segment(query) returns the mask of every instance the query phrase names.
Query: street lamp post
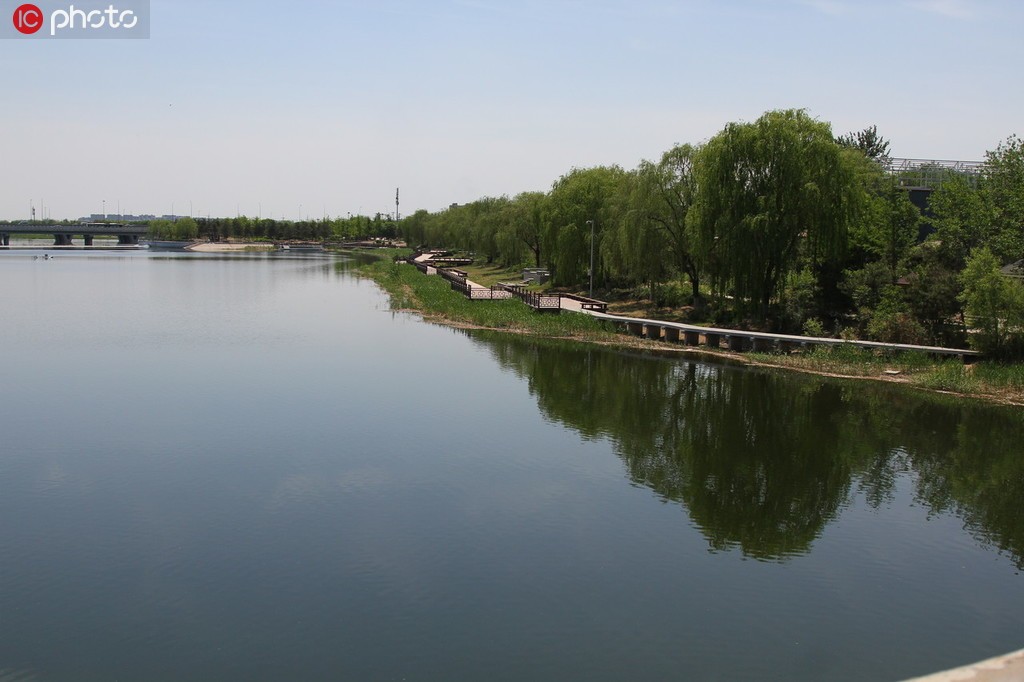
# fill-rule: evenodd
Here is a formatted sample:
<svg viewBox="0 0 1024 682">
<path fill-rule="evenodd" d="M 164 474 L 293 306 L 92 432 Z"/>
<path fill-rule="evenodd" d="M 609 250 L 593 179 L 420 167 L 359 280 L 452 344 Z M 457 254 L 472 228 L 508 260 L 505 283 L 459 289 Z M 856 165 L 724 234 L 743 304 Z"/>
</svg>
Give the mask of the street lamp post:
<svg viewBox="0 0 1024 682">
<path fill-rule="evenodd" d="M 591 246 L 590 253 L 590 268 L 589 285 L 590 297 L 593 298 L 594 292 L 593 288 L 594 270 L 594 232 L 595 220 L 587 220 L 585 224 L 589 224 L 591 229 L 590 246 Z"/>
</svg>

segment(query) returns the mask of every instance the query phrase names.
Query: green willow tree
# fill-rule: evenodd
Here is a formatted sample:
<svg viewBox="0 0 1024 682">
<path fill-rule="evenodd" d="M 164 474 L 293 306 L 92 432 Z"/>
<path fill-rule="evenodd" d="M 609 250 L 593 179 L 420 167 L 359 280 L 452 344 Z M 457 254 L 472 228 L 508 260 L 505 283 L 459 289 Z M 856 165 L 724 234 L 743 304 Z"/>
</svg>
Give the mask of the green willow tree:
<svg viewBox="0 0 1024 682">
<path fill-rule="evenodd" d="M 624 260 L 634 268 L 641 268 L 643 263 L 657 261 L 660 267 L 651 268 L 651 275 L 666 271 L 685 274 L 689 280 L 694 304 L 700 301 L 701 270 L 688 220 L 696 193 L 696 181 L 694 163 L 698 148 L 688 144 L 675 146 L 664 154 L 658 163 L 643 161 L 637 169 L 629 201 L 629 209 L 622 224 L 625 235 L 621 241 L 628 257 Z"/>
<path fill-rule="evenodd" d="M 543 192 L 524 192 L 515 197 L 509 207 L 506 226 L 509 248 L 510 252 L 523 246 L 530 252 L 534 265 L 538 268 L 542 266 L 542 240 L 544 224 L 544 214 L 547 197 Z"/>
<path fill-rule="evenodd" d="M 834 140 L 829 125 L 811 118 L 802 110 L 769 111 L 753 123 L 732 123 L 708 142 L 697 157 L 696 229 L 702 252 L 712 267 L 712 282 L 718 290 L 730 288 L 737 297 L 749 301 L 759 319 L 766 319 L 772 299 L 781 295 L 786 276 L 795 269 L 801 254 L 813 263 L 840 255 L 845 246 L 847 230 L 860 211 L 863 195 L 854 162 Z"/>
<path fill-rule="evenodd" d="M 586 281 L 589 268 L 590 241 L 593 227 L 595 253 L 600 253 L 605 229 L 617 223 L 621 209 L 620 198 L 622 185 L 628 180 L 628 173 L 618 166 L 607 166 L 573 170 L 559 179 L 553 186 L 548 198 L 542 245 L 549 255 L 547 261 L 553 269 L 553 279 L 560 285 L 577 285 Z M 600 261 L 595 261 L 595 282 L 600 278 L 596 275 L 604 270 Z M 587 221 L 594 221 L 592 227 Z"/>
</svg>

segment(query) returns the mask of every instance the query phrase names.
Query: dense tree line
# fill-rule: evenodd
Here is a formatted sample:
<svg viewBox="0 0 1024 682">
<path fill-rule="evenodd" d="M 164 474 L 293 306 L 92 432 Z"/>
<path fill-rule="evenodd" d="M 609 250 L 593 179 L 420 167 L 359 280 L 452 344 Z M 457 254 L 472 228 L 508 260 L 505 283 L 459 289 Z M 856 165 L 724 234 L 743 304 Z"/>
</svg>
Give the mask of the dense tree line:
<svg viewBox="0 0 1024 682">
<path fill-rule="evenodd" d="M 0 226 L 8 226 L 15 225 L 22 226 L 27 225 L 32 226 L 34 225 L 42 227 L 55 226 L 75 226 L 80 224 L 80 221 L 67 219 L 58 220 L 54 219 L 36 219 L 34 220 L 0 220 Z M 44 232 L 46 230 L 40 230 Z"/>
<path fill-rule="evenodd" d="M 829 124 L 813 119 L 803 110 L 769 111 L 752 123 L 731 123 L 702 145 L 681 144 L 629 171 L 615 165 L 573 169 L 554 182 L 550 191 L 488 198 L 436 212 L 419 211 L 400 222 L 399 230 L 411 246 L 441 247 L 471 252 L 489 263 L 548 267 L 555 286 L 582 290 L 588 283 L 593 249 L 593 280 L 600 291 L 624 290 L 686 313 L 690 319 L 808 333 L 853 335 L 887 341 L 949 344 L 965 342 L 968 335 L 987 350 L 1006 355 L 1020 354 L 1024 317 L 1024 284 L 999 274 L 1000 267 L 1024 258 L 1024 146 L 1013 136 L 989 153 L 980 175 L 948 171 L 930 200 L 929 235 L 921 240 L 923 218 L 897 174 L 888 172 L 889 144 L 874 127 L 835 137 Z"/>
<path fill-rule="evenodd" d="M 149 225 L 149 234 L 155 238 L 182 240 L 197 239 L 220 240 L 230 238 L 254 240 L 286 241 L 290 240 L 307 241 L 345 241 L 379 237 L 392 238 L 397 235 L 397 224 L 387 216 L 378 214 L 373 217 L 363 216 L 353 216 L 346 218 L 326 218 L 318 220 L 293 221 L 255 218 L 243 216 L 232 218 L 199 218 L 183 217 L 176 220 L 154 220 Z"/>
</svg>

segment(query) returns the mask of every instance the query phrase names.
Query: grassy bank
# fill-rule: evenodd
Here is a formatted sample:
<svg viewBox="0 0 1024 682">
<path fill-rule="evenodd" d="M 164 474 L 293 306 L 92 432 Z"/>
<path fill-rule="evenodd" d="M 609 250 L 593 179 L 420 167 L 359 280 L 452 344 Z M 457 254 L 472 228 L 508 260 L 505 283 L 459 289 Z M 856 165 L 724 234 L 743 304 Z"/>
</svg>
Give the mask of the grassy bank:
<svg viewBox="0 0 1024 682">
<path fill-rule="evenodd" d="M 486 328 L 558 338 L 584 338 L 594 341 L 612 342 L 619 336 L 607 324 L 585 315 L 540 313 L 534 311 L 515 299 L 494 301 L 471 301 L 461 294 L 452 290 L 448 282 L 440 277 L 428 277 L 411 265 L 393 263 L 389 257 L 360 265 L 360 271 L 371 277 L 390 294 L 392 308 L 419 311 L 426 319 L 461 326 Z M 391 252 L 382 252 L 381 256 L 393 256 Z"/>
<path fill-rule="evenodd" d="M 948 392 L 1008 403 L 1024 405 L 1024 365 L 1016 364 L 1008 365 L 983 361 L 970 365 L 965 365 L 957 359 L 936 359 L 921 353 L 881 353 L 850 347 L 819 347 L 794 355 L 759 353 L 749 353 L 744 356 L 753 363 L 836 376 L 869 378 L 897 382 L 925 389 Z"/>
<path fill-rule="evenodd" d="M 670 352 L 700 353 L 739 360 L 750 364 L 834 376 L 889 381 L 923 389 L 947 392 L 1005 403 L 1024 405 L 1024 366 L 982 362 L 966 366 L 956 359 L 939 360 L 920 353 L 880 353 L 844 346 L 815 348 L 796 354 L 766 353 L 739 353 L 651 341 L 615 332 L 608 324 L 582 314 L 552 314 L 535 312 L 517 300 L 493 301 L 471 301 L 453 290 L 443 278 L 424 275 L 411 265 L 392 263 L 397 250 L 375 251 L 381 258 L 360 265 L 360 271 L 378 282 L 390 295 L 392 308 L 417 311 L 429 320 L 456 326 L 486 328 L 552 338 L 569 338 L 581 341 L 634 348 L 639 347 Z"/>
</svg>

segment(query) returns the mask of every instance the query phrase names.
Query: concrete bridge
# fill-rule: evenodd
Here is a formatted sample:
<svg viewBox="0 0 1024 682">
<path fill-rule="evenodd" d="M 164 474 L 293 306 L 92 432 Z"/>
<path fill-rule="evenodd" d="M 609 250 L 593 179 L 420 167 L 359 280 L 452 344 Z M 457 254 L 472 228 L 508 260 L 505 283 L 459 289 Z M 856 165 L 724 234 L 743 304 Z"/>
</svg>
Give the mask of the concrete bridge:
<svg viewBox="0 0 1024 682">
<path fill-rule="evenodd" d="M 0 226 L 0 246 L 10 246 L 10 235 L 25 235 L 52 234 L 54 238 L 54 246 L 73 246 L 73 237 L 80 236 L 85 246 L 92 246 L 94 236 L 116 236 L 120 245 L 137 245 L 141 236 L 145 235 L 147 231 L 147 226 L 139 224 L 132 225 L 117 223 L 82 223 L 74 225 L 44 225 L 24 223 Z"/>
</svg>

